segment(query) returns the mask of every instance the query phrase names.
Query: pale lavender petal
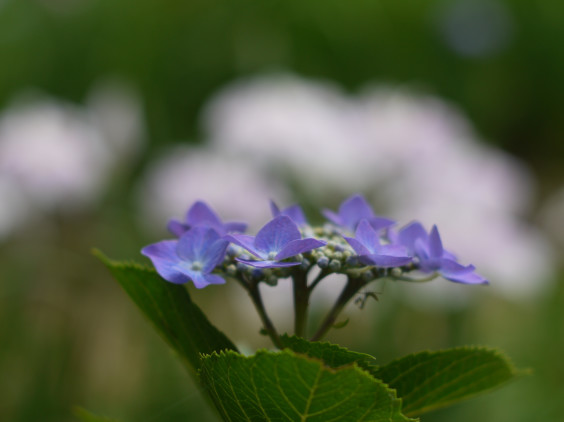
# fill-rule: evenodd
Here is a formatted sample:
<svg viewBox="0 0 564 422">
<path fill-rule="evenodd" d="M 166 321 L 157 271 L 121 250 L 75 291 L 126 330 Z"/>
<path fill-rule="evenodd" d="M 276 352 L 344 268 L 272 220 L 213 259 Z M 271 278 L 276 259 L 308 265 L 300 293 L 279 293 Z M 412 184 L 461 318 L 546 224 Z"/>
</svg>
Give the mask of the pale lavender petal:
<svg viewBox="0 0 564 422">
<path fill-rule="evenodd" d="M 204 274 L 197 272 L 193 272 L 190 274 L 190 278 L 196 288 L 200 289 L 205 287 L 211 284 L 224 284 L 225 280 L 221 277 L 217 275 L 208 274 Z"/>
<path fill-rule="evenodd" d="M 286 208 L 284 210 L 280 210 L 278 206 L 271 199 L 270 204 L 271 212 L 274 218 L 281 215 L 284 215 L 290 218 L 299 226 L 303 226 L 307 224 L 307 221 L 304 213 L 301 207 L 296 204 Z"/>
<path fill-rule="evenodd" d="M 428 246 L 427 242 L 420 238 L 417 238 L 414 243 L 413 251 L 416 256 L 420 258 L 421 262 L 429 259 L 429 255 Z"/>
<path fill-rule="evenodd" d="M 178 237 L 179 237 L 186 232 L 189 228 L 189 226 L 175 219 L 173 219 L 168 222 L 167 227 L 168 231 L 172 234 Z"/>
<path fill-rule="evenodd" d="M 271 212 L 273 217 L 276 217 L 280 215 L 280 210 L 276 203 L 272 200 L 270 200 L 270 206 Z"/>
<path fill-rule="evenodd" d="M 396 221 L 383 217 L 375 216 L 370 218 L 367 220 L 371 223 L 370 224 L 374 230 L 378 231 L 396 224 Z"/>
<path fill-rule="evenodd" d="M 371 251 L 359 241 L 357 239 L 345 236 L 342 237 L 352 246 L 352 247 L 358 255 L 368 255 L 372 252 Z"/>
<path fill-rule="evenodd" d="M 374 216 L 374 213 L 371 207 L 363 196 L 359 194 L 356 194 L 344 201 L 339 208 L 339 215 L 341 218 L 344 226 L 348 228 L 349 230 L 354 231 L 359 221 L 363 219 L 368 219 Z"/>
<path fill-rule="evenodd" d="M 429 236 L 429 256 L 435 258 L 439 258 L 443 256 L 443 247 L 441 239 L 436 225 L 433 225 L 431 232 Z"/>
<path fill-rule="evenodd" d="M 201 201 L 196 201 L 188 211 L 186 217 L 186 221 L 190 226 L 201 225 L 207 225 L 213 227 L 223 227 L 221 220 L 207 204 Z"/>
<path fill-rule="evenodd" d="M 241 234 L 230 234 L 232 235 L 227 235 L 223 238 L 243 248 L 259 258 L 267 258 L 267 254 L 264 254 L 257 250 L 255 246 L 255 237 L 253 236 Z"/>
<path fill-rule="evenodd" d="M 489 281 L 481 276 L 473 272 L 466 273 L 455 275 L 447 275 L 440 273 L 447 280 L 459 283 L 466 284 L 489 284 Z"/>
<path fill-rule="evenodd" d="M 393 256 L 402 257 L 412 259 L 409 255 L 406 247 L 402 245 L 381 245 L 378 251 L 379 254 Z"/>
<path fill-rule="evenodd" d="M 241 259 L 242 258 L 236 258 L 237 261 L 257 268 L 270 268 L 287 267 L 299 265 L 302 263 L 300 262 L 281 262 L 273 260 L 257 261 Z"/>
<path fill-rule="evenodd" d="M 288 216 L 278 216 L 265 225 L 257 234 L 255 241 L 255 246 L 258 251 L 267 254 L 280 252 L 286 244 L 293 240 L 300 239 L 301 235 L 297 226 Z"/>
<path fill-rule="evenodd" d="M 223 226 L 226 232 L 235 232 L 242 233 L 247 229 L 247 225 L 246 223 L 238 222 L 230 222 L 223 224 Z"/>
<path fill-rule="evenodd" d="M 203 260 L 208 252 L 209 247 L 221 237 L 213 228 L 201 226 L 197 226 L 193 227 L 181 236 L 178 242 L 177 249 L 177 254 L 182 260 L 191 262 Z"/>
<path fill-rule="evenodd" d="M 388 268 L 401 266 L 409 264 L 411 262 L 412 258 L 404 256 L 391 256 L 378 254 L 360 255 L 360 261 L 368 265 L 375 265 L 381 267 Z"/>
<path fill-rule="evenodd" d="M 328 209 L 323 209 L 322 212 L 323 216 L 336 225 L 340 226 L 344 224 L 342 218 L 336 213 Z"/>
<path fill-rule="evenodd" d="M 422 239 L 425 243 L 428 239 L 428 235 L 421 223 L 417 222 L 412 222 L 400 230 L 397 237 L 398 237 L 397 242 L 407 247 L 410 253 L 414 253 L 415 249 L 415 243 L 418 239 Z"/>
<path fill-rule="evenodd" d="M 154 258 L 175 262 L 181 261 L 180 260 L 176 252 L 176 248 L 179 240 L 164 240 L 144 247 L 141 251 L 142 254 L 152 259 Z"/>
<path fill-rule="evenodd" d="M 202 252 L 201 260 L 200 261 L 202 265 L 202 273 L 206 274 L 210 272 L 223 261 L 229 242 L 224 239 L 219 239 L 214 242 L 208 245 Z"/>
<path fill-rule="evenodd" d="M 326 245 L 327 242 L 316 239 L 310 238 L 305 239 L 298 239 L 290 242 L 276 255 L 275 260 L 282 260 L 311 250 Z"/>
<path fill-rule="evenodd" d="M 366 219 L 361 220 L 356 229 L 355 235 L 356 239 L 362 243 L 370 252 L 372 254 L 377 253 L 380 245 L 379 237 L 377 233 Z"/>
<path fill-rule="evenodd" d="M 151 259 L 152 262 L 158 274 L 167 281 L 177 284 L 182 284 L 188 282 L 188 277 L 181 271 L 179 271 L 178 266 L 180 259 L 176 252 L 176 246 L 178 242 L 175 240 L 167 240 L 146 246 L 142 249 L 141 253 Z"/>
<path fill-rule="evenodd" d="M 442 273 L 449 275 L 452 274 L 452 275 L 457 274 L 464 274 L 472 272 L 475 270 L 475 266 L 473 265 L 464 266 L 454 261 L 449 259 L 443 258 L 440 261 L 441 274 Z"/>
</svg>

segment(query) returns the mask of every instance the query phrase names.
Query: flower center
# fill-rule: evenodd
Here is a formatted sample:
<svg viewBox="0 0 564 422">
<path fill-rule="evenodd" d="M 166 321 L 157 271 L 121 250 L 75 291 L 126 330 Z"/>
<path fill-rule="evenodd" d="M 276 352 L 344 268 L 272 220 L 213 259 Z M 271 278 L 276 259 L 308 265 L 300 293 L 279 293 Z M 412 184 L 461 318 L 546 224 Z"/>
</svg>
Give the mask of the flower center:
<svg viewBox="0 0 564 422">
<path fill-rule="evenodd" d="M 274 260 L 277 254 L 276 252 L 269 252 L 268 256 L 268 260 Z"/>
<path fill-rule="evenodd" d="M 202 262 L 197 261 L 193 261 L 191 265 L 191 269 L 195 271 L 201 271 L 203 267 L 201 263 Z"/>
</svg>

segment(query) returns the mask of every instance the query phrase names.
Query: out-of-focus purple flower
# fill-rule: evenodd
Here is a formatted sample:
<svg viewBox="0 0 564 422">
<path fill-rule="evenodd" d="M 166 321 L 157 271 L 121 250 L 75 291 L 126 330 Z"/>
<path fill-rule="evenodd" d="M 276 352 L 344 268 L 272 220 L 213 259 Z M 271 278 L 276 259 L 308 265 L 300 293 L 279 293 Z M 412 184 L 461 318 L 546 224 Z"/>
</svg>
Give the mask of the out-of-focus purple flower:
<svg viewBox="0 0 564 422">
<path fill-rule="evenodd" d="M 446 279 L 455 282 L 466 284 L 488 284 L 488 281 L 474 272 L 475 268 L 473 265 L 464 266 L 458 263 L 454 255 L 443 248 L 442 242 L 436 225 L 434 225 L 429 235 L 420 223 L 414 222 L 407 226 L 398 233 L 396 241 L 407 248 L 409 252 L 419 259 L 418 267 L 422 272 L 429 273 L 436 272 Z"/>
<path fill-rule="evenodd" d="M 194 227 L 182 234 L 178 240 L 167 240 L 149 245 L 142 249 L 141 253 L 151 259 L 156 270 L 165 280 L 177 284 L 184 284 L 190 279 L 197 288 L 203 288 L 210 284 L 222 284 L 226 282 L 221 276 L 210 274 L 218 264 L 222 262 L 229 242 L 221 237 L 212 227 Z"/>
<path fill-rule="evenodd" d="M 238 261 L 258 268 L 268 268 L 285 267 L 299 265 L 301 262 L 280 262 L 285 259 L 311 250 L 325 245 L 326 242 L 316 239 L 310 238 L 302 239 L 300 232 L 295 222 L 289 217 L 284 215 L 280 215 L 269 222 L 257 233 L 256 237 L 248 235 L 238 234 L 234 234 L 225 236 L 226 239 L 240 246 L 261 260 L 250 260 L 237 258 Z"/>
<path fill-rule="evenodd" d="M 299 227 L 307 226 L 307 221 L 304 213 L 301 207 L 297 204 L 288 207 L 282 210 L 281 211 L 275 202 L 271 200 L 270 202 L 270 206 L 273 217 L 277 217 L 281 215 L 287 216 L 293 220 Z"/>
<path fill-rule="evenodd" d="M 223 223 L 217 215 L 207 204 L 202 201 L 196 201 L 190 208 L 186 214 L 184 223 L 175 219 L 171 219 L 167 226 L 168 230 L 174 235 L 179 237 L 192 227 L 201 226 L 213 228 L 219 234 L 223 236 L 229 232 L 244 232 L 247 226 L 245 223 L 233 222 Z"/>
<path fill-rule="evenodd" d="M 363 196 L 359 194 L 355 194 L 347 199 L 341 204 L 337 213 L 327 209 L 322 210 L 323 215 L 329 220 L 335 224 L 344 228 L 352 232 L 356 231 L 357 226 L 361 220 L 366 219 L 375 230 L 379 230 L 395 224 L 395 221 L 387 218 L 376 216 L 371 207 Z"/>
<path fill-rule="evenodd" d="M 408 264 L 412 261 L 412 257 L 408 255 L 407 248 L 401 245 L 381 245 L 378 233 L 365 218 L 358 225 L 355 234 L 355 238 L 343 236 L 345 239 L 353 248 L 358 255 L 361 262 L 367 265 L 374 265 L 386 268 L 396 267 Z"/>
</svg>

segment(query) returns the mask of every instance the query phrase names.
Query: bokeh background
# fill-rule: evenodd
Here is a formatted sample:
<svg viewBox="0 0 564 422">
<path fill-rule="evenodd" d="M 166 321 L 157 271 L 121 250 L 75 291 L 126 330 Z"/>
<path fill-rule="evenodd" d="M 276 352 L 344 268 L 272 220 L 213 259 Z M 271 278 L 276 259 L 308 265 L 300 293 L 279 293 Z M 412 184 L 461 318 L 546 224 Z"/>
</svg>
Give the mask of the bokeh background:
<svg viewBox="0 0 564 422">
<path fill-rule="evenodd" d="M 127 421 L 217 421 L 177 360 L 90 251 L 95 246 L 113 258 L 141 260 L 140 247 L 168 236 L 165 229 L 169 217 L 180 217 L 195 198 L 207 200 L 225 219 L 244 219 L 256 230 L 269 218 L 268 199 L 276 199 L 283 207 L 299 200 L 313 222 L 321 222 L 320 207 L 335 208 L 348 195 L 362 191 L 380 213 L 406 223 L 413 219 L 440 226 L 445 244 L 492 281 L 488 288 L 459 286 L 442 280 L 423 286 L 374 284 L 380 300 L 348 308 L 349 326 L 329 334 L 329 340 L 375 356 L 384 363 L 403 353 L 469 344 L 483 344 L 503 348 L 519 367 L 533 369 L 533 374 L 487 396 L 424 416 L 423 421 L 558 422 L 564 413 L 564 165 L 564 3 L 554 0 L 533 3 L 521 0 L 339 1 L 151 0 L 0 0 L 0 421 L 73 421 L 74 405 Z M 236 285 L 189 291 L 214 322 L 248 352 L 267 345 L 248 299 Z M 277 325 L 290 327 L 289 287 L 283 282 L 264 291 Z M 321 285 L 313 303 L 317 318 L 326 309 L 342 281 L 337 279 Z"/>
</svg>

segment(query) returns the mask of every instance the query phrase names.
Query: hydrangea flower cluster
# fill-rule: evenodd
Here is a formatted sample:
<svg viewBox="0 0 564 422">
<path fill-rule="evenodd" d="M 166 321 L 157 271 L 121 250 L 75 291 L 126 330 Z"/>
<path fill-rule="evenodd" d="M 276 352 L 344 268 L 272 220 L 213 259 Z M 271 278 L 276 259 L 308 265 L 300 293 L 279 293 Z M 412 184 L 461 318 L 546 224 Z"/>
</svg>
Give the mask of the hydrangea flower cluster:
<svg viewBox="0 0 564 422">
<path fill-rule="evenodd" d="M 225 278 L 234 279 L 247 290 L 261 317 L 266 331 L 277 345 L 278 335 L 264 308 L 258 287 L 262 281 L 275 286 L 279 279 L 291 277 L 294 284 L 295 330 L 297 335 L 305 336 L 308 304 L 312 290 L 329 274 L 340 273 L 347 276 L 347 284 L 326 318 L 312 338 L 317 341 L 332 327 L 338 315 L 349 300 L 359 293 L 360 289 L 373 280 L 382 278 L 415 282 L 429 281 L 439 276 L 453 282 L 467 284 L 488 284 L 487 280 L 476 273 L 473 265 L 464 266 L 458 262 L 454 254 L 444 248 L 436 225 L 428 233 L 420 222 L 413 222 L 397 231 L 395 221 L 376 215 L 364 197 L 356 194 L 344 201 L 337 212 L 322 210 L 328 222 L 321 226 L 310 226 L 300 205 L 294 205 L 282 210 L 272 201 L 270 205 L 273 218 L 262 227 L 255 236 L 244 234 L 247 224 L 235 222 L 224 223 L 208 205 L 200 201 L 193 204 L 186 214 L 184 221 L 171 220 L 167 228 L 177 239 L 163 241 L 146 246 L 141 252 L 150 259 L 161 277 L 170 282 L 180 284 L 190 281 L 198 288 L 225 283 Z M 309 275 L 315 267 L 319 268 L 316 275 Z M 424 276 L 408 276 L 412 273 Z"/>
</svg>

